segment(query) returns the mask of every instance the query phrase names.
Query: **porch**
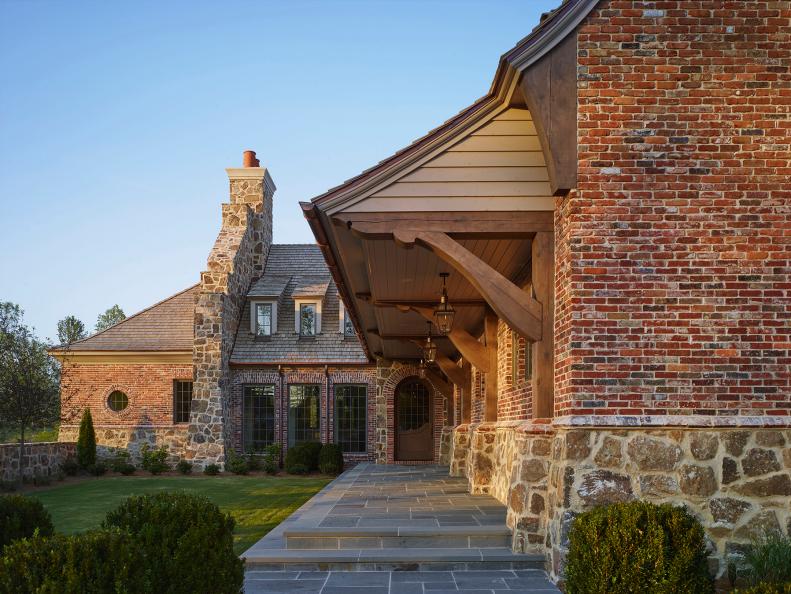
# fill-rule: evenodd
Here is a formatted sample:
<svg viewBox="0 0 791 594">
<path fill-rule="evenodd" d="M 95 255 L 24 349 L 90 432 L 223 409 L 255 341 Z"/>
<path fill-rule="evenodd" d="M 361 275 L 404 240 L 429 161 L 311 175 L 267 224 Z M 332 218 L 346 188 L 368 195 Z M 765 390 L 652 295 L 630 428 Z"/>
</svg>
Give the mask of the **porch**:
<svg viewBox="0 0 791 594">
<path fill-rule="evenodd" d="M 354 591 L 354 587 L 365 588 L 365 592 L 422 592 L 426 589 L 436 590 L 489 592 L 494 589 L 524 592 L 558 592 L 547 580 L 543 570 L 544 557 L 511 552 L 511 530 L 505 525 L 506 508 L 492 497 L 469 495 L 466 480 L 449 476 L 447 467 L 429 465 L 419 466 L 377 465 L 365 463 L 345 472 L 268 535 L 244 553 L 247 564 L 246 592 L 313 592 Z"/>
</svg>

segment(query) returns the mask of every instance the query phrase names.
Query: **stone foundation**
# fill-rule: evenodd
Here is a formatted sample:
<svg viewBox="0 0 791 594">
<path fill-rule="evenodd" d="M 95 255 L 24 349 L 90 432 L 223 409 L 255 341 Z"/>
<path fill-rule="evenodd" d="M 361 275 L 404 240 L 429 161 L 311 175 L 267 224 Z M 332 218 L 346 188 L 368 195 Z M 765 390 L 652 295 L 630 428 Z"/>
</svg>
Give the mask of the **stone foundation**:
<svg viewBox="0 0 791 594">
<path fill-rule="evenodd" d="M 453 431 L 453 427 L 447 426 L 443 426 L 440 438 L 440 443 L 439 464 L 447 466 L 450 465 L 452 445 Z"/>
<path fill-rule="evenodd" d="M 560 428 L 526 422 L 479 425 L 454 429 L 451 473 L 459 472 L 463 447 L 455 447 L 469 440 L 470 446 L 465 465 L 472 493 L 489 493 L 508 506 L 507 524 L 514 530 L 513 550 L 547 554 L 553 579 L 561 578 L 568 542 L 567 533 L 576 514 L 596 506 L 635 499 L 686 506 L 704 525 L 709 543 L 712 572 L 721 578 L 726 570 L 728 557 L 739 553 L 755 537 L 766 532 L 791 533 L 791 511 L 788 504 L 791 497 L 791 428 Z"/>
<path fill-rule="evenodd" d="M 25 444 L 23 448 L 23 475 L 27 478 L 32 478 L 36 476 L 49 476 L 58 472 L 60 465 L 67 457 L 75 455 L 76 449 L 76 443 L 52 442 L 35 443 Z M 0 481 L 18 481 L 20 464 L 19 455 L 19 444 L 13 443 L 9 444 L 0 444 Z"/>
<path fill-rule="evenodd" d="M 151 448 L 165 446 L 169 452 L 169 461 L 172 465 L 182 458 L 185 451 L 188 435 L 188 428 L 185 424 L 181 426 L 149 427 L 136 426 L 130 427 L 109 427 L 95 426 L 97 445 L 97 459 L 111 460 L 119 450 L 126 450 L 131 454 L 131 463 L 140 464 L 141 460 L 140 448 L 146 442 Z M 61 426 L 59 436 L 60 441 L 77 442 L 79 426 Z"/>
<path fill-rule="evenodd" d="M 465 424 L 453 428 L 451 439 L 451 450 L 449 458 L 449 472 L 450 476 L 459 477 L 466 476 L 466 466 L 470 442 L 469 438 L 470 434 L 470 426 Z"/>
</svg>

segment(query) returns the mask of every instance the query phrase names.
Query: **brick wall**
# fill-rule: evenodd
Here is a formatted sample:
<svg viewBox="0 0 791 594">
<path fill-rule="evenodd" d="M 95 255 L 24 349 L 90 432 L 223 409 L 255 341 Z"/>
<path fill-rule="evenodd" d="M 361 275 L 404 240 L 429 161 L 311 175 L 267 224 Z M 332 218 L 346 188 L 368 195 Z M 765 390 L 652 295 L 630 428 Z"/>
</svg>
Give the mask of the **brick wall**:
<svg viewBox="0 0 791 594">
<path fill-rule="evenodd" d="M 526 377 L 525 339 L 516 334 L 503 322 L 499 320 L 497 337 L 498 343 L 498 357 L 497 362 L 498 384 L 497 421 L 503 421 L 524 420 L 532 418 L 532 385 L 530 378 Z"/>
<path fill-rule="evenodd" d="M 578 40 L 579 144 L 578 189 L 557 208 L 556 416 L 572 414 L 731 415 L 788 415 L 791 410 L 791 327 L 789 323 L 791 255 L 791 72 L 791 8 L 787 2 L 634 2 L 616 0 L 601 3 L 580 28 Z"/>
<path fill-rule="evenodd" d="M 345 454 L 344 459 L 348 462 L 373 460 L 375 455 L 374 441 L 376 418 L 376 376 L 374 367 L 328 367 L 327 372 L 321 367 L 293 367 L 281 366 L 280 370 L 270 366 L 233 368 L 230 395 L 230 411 L 232 443 L 237 452 L 242 452 L 243 434 L 243 425 L 242 412 L 244 386 L 252 384 L 273 384 L 275 388 L 275 429 L 276 441 L 283 445 L 283 453 L 288 449 L 288 386 L 294 384 L 317 384 L 320 389 L 320 433 L 322 443 L 334 442 L 335 411 L 334 402 L 335 386 L 343 384 L 367 385 L 367 406 L 368 410 L 367 423 L 367 452 L 356 454 Z"/>
<path fill-rule="evenodd" d="M 192 366 L 181 364 L 88 364 L 63 363 L 61 385 L 62 394 L 61 427 L 78 426 L 84 410 L 90 408 L 95 428 L 108 427 L 173 426 L 173 380 L 192 380 Z M 107 398 L 113 390 L 120 390 L 128 396 L 129 403 L 127 408 L 119 412 L 112 411 L 107 405 Z"/>
</svg>

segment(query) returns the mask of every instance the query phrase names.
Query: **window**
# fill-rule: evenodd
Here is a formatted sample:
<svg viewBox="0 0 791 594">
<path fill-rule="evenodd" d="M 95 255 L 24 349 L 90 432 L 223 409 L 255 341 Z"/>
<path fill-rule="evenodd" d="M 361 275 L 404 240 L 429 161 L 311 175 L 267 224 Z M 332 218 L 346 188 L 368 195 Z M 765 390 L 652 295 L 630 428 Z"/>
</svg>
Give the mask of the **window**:
<svg viewBox="0 0 791 594">
<path fill-rule="evenodd" d="M 174 404 L 173 408 L 174 414 L 174 423 L 188 423 L 190 419 L 190 412 L 193 389 L 193 381 L 174 380 Z"/>
<path fill-rule="evenodd" d="M 272 318 L 273 308 L 271 303 L 255 303 L 255 335 L 258 337 L 272 336 Z"/>
<path fill-rule="evenodd" d="M 317 332 L 317 307 L 316 303 L 301 303 L 299 310 L 299 332 L 300 336 L 315 336 Z"/>
<path fill-rule="evenodd" d="M 252 385 L 244 387 L 243 402 L 243 448 L 246 453 L 262 451 L 265 447 L 274 443 L 275 431 L 275 385 Z"/>
<path fill-rule="evenodd" d="M 512 337 L 512 350 L 511 354 L 512 370 L 512 385 L 516 385 L 518 381 L 519 363 L 519 338 L 516 332 L 512 331 L 511 335 Z"/>
<path fill-rule="evenodd" d="M 353 323 L 349 314 L 348 310 L 344 308 L 343 315 L 343 333 L 345 337 L 355 337 L 356 335 Z"/>
<path fill-rule="evenodd" d="M 318 385 L 289 385 L 288 435 L 289 446 L 308 441 L 320 441 L 320 405 L 319 401 L 320 389 Z"/>
<path fill-rule="evenodd" d="M 367 445 L 367 388 L 363 385 L 340 385 L 335 387 L 335 440 L 343 452 L 358 453 L 366 453 Z"/>
<path fill-rule="evenodd" d="M 107 404 L 110 409 L 115 412 L 119 412 L 122 411 L 128 407 L 128 396 L 124 392 L 117 390 L 113 390 L 109 395 L 107 399 Z"/>
<path fill-rule="evenodd" d="M 533 344 L 530 340 L 525 340 L 525 379 L 528 380 L 532 379 L 533 373 Z"/>
</svg>

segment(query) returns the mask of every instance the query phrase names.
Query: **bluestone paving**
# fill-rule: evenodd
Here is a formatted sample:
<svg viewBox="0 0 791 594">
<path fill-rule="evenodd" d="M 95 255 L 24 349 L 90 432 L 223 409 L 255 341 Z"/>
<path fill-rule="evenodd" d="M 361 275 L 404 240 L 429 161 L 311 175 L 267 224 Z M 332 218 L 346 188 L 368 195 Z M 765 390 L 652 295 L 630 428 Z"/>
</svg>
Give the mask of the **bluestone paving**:
<svg viewBox="0 0 791 594">
<path fill-rule="evenodd" d="M 505 525 L 506 508 L 492 497 L 469 495 L 466 490 L 466 480 L 447 476 L 447 467 L 361 464 L 340 476 L 245 553 L 247 565 L 245 591 L 252 594 L 297 592 L 321 594 L 416 594 L 520 592 L 525 594 L 559 592 L 548 580 L 543 569 L 543 558 L 513 553 L 510 548 L 510 531 Z"/>
</svg>

